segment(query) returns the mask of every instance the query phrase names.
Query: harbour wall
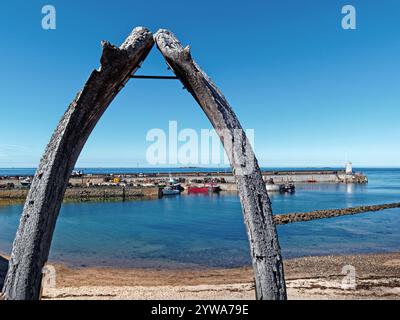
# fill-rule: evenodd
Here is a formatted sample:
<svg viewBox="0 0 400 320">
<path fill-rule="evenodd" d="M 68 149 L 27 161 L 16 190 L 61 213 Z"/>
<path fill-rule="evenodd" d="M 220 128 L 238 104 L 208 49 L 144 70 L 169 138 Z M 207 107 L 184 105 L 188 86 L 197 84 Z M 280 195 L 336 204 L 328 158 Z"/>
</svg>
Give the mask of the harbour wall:
<svg viewBox="0 0 400 320">
<path fill-rule="evenodd" d="M 120 199 L 124 200 L 144 198 L 146 199 L 157 198 L 160 196 L 160 191 L 158 187 L 87 187 L 75 187 L 73 188 L 68 188 L 65 193 L 64 200 L 76 200 L 80 201 L 99 200 L 105 200 Z M 27 188 L 23 189 L 16 188 L 12 189 L 0 189 L 0 200 L 25 200 L 30 189 Z"/>
<path fill-rule="evenodd" d="M 344 171 L 340 171 L 334 172 L 328 171 L 326 172 L 307 172 L 285 173 L 264 173 L 263 176 L 265 181 L 271 178 L 273 179 L 275 183 L 360 183 L 360 184 L 368 182 L 368 178 L 363 174 L 359 173 L 346 174 Z"/>
<path fill-rule="evenodd" d="M 281 171 L 277 172 L 269 171 L 263 171 L 262 175 L 265 182 L 271 179 L 276 183 L 352 183 L 363 184 L 368 182 L 368 179 L 366 175 L 362 173 L 354 173 L 348 174 L 344 171 L 339 171 L 326 170 L 322 171 Z M 229 173 L 225 173 L 213 172 L 215 173 L 183 174 L 170 174 L 175 179 L 182 178 L 186 181 L 194 181 L 198 180 L 200 181 L 209 178 L 217 179 L 229 183 L 235 183 L 235 179 L 233 175 Z M 164 176 L 168 178 L 168 175 Z M 161 176 L 157 177 L 161 179 Z"/>
<path fill-rule="evenodd" d="M 234 176 L 228 172 L 191 172 L 189 173 L 173 173 L 169 174 L 163 173 L 142 175 L 138 174 L 114 175 L 85 175 L 78 177 L 71 177 L 69 182 L 70 186 L 66 191 L 65 199 L 77 200 L 104 199 L 156 198 L 160 196 L 160 190 L 157 184 L 163 184 L 171 177 L 179 182 L 185 187 L 190 184 L 202 184 L 211 180 L 216 180 L 223 191 L 237 192 L 237 188 Z M 339 171 L 327 170 L 301 170 L 297 171 L 262 171 L 264 181 L 273 180 L 275 184 L 284 184 L 291 183 L 295 184 L 312 183 L 355 183 L 360 184 L 369 182 L 367 176 L 361 173 L 354 173 L 348 174 L 343 170 Z M 21 185 L 21 181 L 16 177 L 8 177 L 5 179 L 0 180 L 0 199 L 25 199 L 29 189 Z M 113 182 L 115 178 L 122 183 L 117 183 Z M 12 185 L 12 187 L 7 187 L 7 185 Z"/>
</svg>

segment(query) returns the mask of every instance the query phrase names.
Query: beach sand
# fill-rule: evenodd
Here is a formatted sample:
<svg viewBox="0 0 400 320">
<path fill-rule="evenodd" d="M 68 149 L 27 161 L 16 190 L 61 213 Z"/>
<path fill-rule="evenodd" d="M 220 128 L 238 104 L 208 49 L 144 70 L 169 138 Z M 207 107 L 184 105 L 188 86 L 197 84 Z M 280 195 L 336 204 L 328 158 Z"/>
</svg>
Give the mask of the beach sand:
<svg viewBox="0 0 400 320">
<path fill-rule="evenodd" d="M 56 271 L 56 286 L 52 287 L 49 281 L 45 281 L 42 299 L 159 299 L 163 300 L 178 299 L 255 299 L 253 276 L 251 268 L 219 269 L 200 269 L 172 270 L 142 269 L 95 268 L 70 268 L 64 265 L 52 264 Z M 289 299 L 400 299 L 400 253 L 375 254 L 343 256 L 306 257 L 302 258 L 285 260 L 285 272 Z M 351 277 L 342 272 L 343 268 L 350 271 L 354 270 L 356 274 L 355 283 L 351 282 Z M 0 259 L 0 277 L 4 275 L 6 259 Z"/>
</svg>

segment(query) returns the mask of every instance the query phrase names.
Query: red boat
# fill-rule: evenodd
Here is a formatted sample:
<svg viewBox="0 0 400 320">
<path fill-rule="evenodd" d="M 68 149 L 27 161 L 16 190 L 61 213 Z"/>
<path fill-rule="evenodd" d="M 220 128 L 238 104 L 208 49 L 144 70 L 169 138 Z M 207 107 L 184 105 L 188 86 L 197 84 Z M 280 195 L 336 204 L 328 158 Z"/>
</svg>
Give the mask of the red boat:
<svg viewBox="0 0 400 320">
<path fill-rule="evenodd" d="M 207 186 L 201 187 L 193 186 L 189 186 L 188 189 L 188 193 L 207 193 L 209 192 L 209 188 Z"/>
<path fill-rule="evenodd" d="M 211 185 L 197 186 L 188 186 L 188 193 L 216 193 L 220 191 L 221 191 L 221 189 L 218 185 L 214 184 L 209 184 Z"/>
</svg>

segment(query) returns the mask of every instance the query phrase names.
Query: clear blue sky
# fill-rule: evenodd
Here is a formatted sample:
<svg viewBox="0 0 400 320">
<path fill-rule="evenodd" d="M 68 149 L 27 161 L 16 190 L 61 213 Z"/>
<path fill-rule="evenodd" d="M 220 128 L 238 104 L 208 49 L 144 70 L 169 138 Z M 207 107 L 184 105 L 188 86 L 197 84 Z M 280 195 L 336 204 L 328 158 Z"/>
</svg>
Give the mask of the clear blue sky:
<svg viewBox="0 0 400 320">
<path fill-rule="evenodd" d="M 190 44 L 195 59 L 223 91 L 245 128 L 254 128 L 256 153 L 262 166 L 339 166 L 349 159 L 357 166 L 400 166 L 400 36 L 400 2 L 396 0 L 328 1 L 315 0 L 225 1 L 141 1 L 116 0 L 110 1 L 57 1 L 15 0 L 2 3 L 0 15 L 1 54 L 0 65 L 0 167 L 36 167 L 49 138 L 60 118 L 93 69 L 98 67 L 101 52 L 100 41 L 106 40 L 119 45 L 135 26 L 146 26 L 155 32 L 159 28 L 170 28 L 185 45 Z M 153 128 L 168 128 L 168 120 L 177 120 L 179 128 L 209 128 L 210 124 L 200 109 L 179 82 L 134 80 L 130 82 L 112 104 L 98 124 L 83 151 L 77 165 L 83 167 L 128 167 L 145 166 L 146 132 Z M 158 50 L 154 49 L 141 69 L 142 74 L 169 74 Z M 41 7 L 50 3 L 57 8 L 57 30 L 45 31 L 41 28 Z M 341 25 L 341 7 L 350 3 L 357 8 L 357 30 L 342 30 Z"/>
</svg>

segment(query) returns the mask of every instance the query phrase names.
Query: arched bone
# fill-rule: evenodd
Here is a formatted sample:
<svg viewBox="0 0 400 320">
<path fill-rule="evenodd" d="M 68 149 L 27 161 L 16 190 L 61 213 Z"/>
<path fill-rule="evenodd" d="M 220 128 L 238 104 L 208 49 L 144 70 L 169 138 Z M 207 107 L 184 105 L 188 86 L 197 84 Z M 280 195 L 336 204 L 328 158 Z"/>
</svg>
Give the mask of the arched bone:
<svg viewBox="0 0 400 320">
<path fill-rule="evenodd" d="M 118 49 L 107 42 L 102 42 L 103 50 L 100 69 L 93 71 L 83 88 L 71 104 L 59 123 L 45 151 L 32 183 L 23 211 L 16 237 L 14 241 L 9 267 L 3 290 L 6 299 L 28 300 L 39 299 L 43 265 L 47 262 L 54 229 L 69 178 L 81 151 L 90 134 L 100 118 L 109 105 L 144 60 L 154 44 L 153 35 L 147 29 L 139 27 L 134 29 L 130 35 Z"/>
<path fill-rule="evenodd" d="M 183 48 L 177 38 L 169 30 L 159 30 L 154 37 L 157 46 L 165 58 L 167 63 L 201 107 L 217 132 L 230 160 L 237 184 L 249 240 L 256 285 L 256 295 L 258 299 L 286 299 L 286 291 L 283 268 L 278 238 L 271 208 L 271 204 L 266 189 L 255 155 L 238 119 L 223 95 L 212 81 L 201 69 L 191 57 L 189 46 Z"/>
</svg>

